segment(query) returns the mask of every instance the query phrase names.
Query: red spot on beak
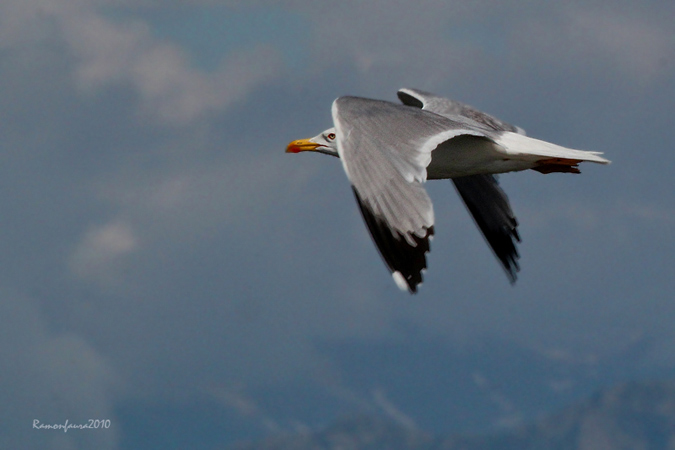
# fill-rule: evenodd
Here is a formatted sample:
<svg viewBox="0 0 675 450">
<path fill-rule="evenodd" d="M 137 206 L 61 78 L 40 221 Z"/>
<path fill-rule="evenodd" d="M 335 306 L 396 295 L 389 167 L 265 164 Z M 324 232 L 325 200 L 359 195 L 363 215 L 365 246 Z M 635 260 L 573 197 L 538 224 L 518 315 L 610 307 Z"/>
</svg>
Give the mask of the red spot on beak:
<svg viewBox="0 0 675 450">
<path fill-rule="evenodd" d="M 304 151 L 311 151 L 316 149 L 320 145 L 310 141 L 309 139 L 302 139 L 296 140 L 288 144 L 286 151 L 288 153 L 298 153 Z"/>
</svg>

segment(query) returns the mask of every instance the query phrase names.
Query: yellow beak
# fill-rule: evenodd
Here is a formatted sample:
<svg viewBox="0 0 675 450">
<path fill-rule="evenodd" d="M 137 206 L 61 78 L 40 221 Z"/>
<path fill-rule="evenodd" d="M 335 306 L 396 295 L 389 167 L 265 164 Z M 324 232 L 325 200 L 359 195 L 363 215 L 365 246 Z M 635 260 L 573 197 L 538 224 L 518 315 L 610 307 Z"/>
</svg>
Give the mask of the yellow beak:
<svg viewBox="0 0 675 450">
<path fill-rule="evenodd" d="M 320 145 L 310 141 L 309 139 L 302 139 L 296 140 L 288 144 L 286 151 L 286 153 L 298 153 L 304 151 L 312 151 L 317 149 Z"/>
</svg>

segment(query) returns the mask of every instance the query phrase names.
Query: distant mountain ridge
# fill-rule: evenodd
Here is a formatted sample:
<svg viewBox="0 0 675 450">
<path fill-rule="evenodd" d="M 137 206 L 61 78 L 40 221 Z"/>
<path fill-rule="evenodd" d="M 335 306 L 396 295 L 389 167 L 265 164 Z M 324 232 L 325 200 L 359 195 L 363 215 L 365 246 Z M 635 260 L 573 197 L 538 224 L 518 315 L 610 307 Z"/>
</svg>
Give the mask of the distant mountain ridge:
<svg viewBox="0 0 675 450">
<path fill-rule="evenodd" d="M 417 429 L 407 428 L 376 417 L 365 416 L 348 418 L 339 421 L 321 431 L 274 437 L 257 442 L 234 445 L 231 450 L 461 450 L 613 450 L 654 449 L 675 450 L 675 380 L 665 381 L 623 383 L 613 388 L 599 392 L 590 398 L 530 425 L 519 426 L 499 433 L 477 436 L 438 437 Z"/>
<path fill-rule="evenodd" d="M 311 371 L 298 376 L 263 384 L 208 385 L 201 396 L 187 403 L 166 401 L 135 401 L 119 405 L 116 412 L 122 432 L 121 449 L 147 448 L 147 442 L 157 442 L 156 448 L 226 449 L 239 442 L 263 442 L 267 436 L 298 436 L 320 430 L 328 431 L 338 417 L 384 416 L 404 431 L 424 430 L 425 442 L 437 449 L 440 444 L 458 436 L 483 436 L 495 430 L 510 430 L 529 424 L 538 423 L 541 419 L 590 397 L 600 390 L 633 379 L 675 379 L 675 367 L 652 367 L 643 360 L 650 352 L 650 339 L 638 339 L 618 352 L 599 356 L 549 348 L 534 349 L 509 341 L 486 338 L 464 343 L 454 343 L 429 337 L 411 330 L 404 338 L 376 340 L 333 340 L 314 343 L 317 354 L 322 356 L 323 363 Z M 185 429 L 201 430 L 194 433 L 184 433 Z M 319 448 L 332 448 L 322 444 Z"/>
</svg>

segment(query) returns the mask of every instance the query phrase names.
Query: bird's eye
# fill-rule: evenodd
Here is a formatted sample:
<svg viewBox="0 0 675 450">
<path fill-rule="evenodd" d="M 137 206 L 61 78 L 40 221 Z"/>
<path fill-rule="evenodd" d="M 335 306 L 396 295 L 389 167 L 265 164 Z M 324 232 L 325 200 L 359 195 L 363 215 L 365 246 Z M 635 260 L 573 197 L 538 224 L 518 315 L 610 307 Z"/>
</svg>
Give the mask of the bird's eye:
<svg viewBox="0 0 675 450">
<path fill-rule="evenodd" d="M 328 139 L 330 140 L 334 140 L 336 136 L 335 133 L 329 133 L 327 136 Z"/>
</svg>

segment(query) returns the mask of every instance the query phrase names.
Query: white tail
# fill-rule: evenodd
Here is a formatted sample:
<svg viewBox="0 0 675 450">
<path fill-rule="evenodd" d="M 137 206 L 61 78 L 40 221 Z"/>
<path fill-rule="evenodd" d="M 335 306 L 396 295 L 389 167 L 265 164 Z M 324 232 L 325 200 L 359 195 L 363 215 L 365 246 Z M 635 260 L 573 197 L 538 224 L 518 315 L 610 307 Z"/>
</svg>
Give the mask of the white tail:
<svg viewBox="0 0 675 450">
<path fill-rule="evenodd" d="M 586 161 L 609 165 L 610 161 L 600 156 L 603 152 L 594 152 L 571 149 L 567 148 L 512 132 L 505 132 L 494 141 L 500 146 L 506 154 L 511 156 L 515 159 L 534 160 L 534 161 L 559 159 L 579 162 Z"/>
</svg>

